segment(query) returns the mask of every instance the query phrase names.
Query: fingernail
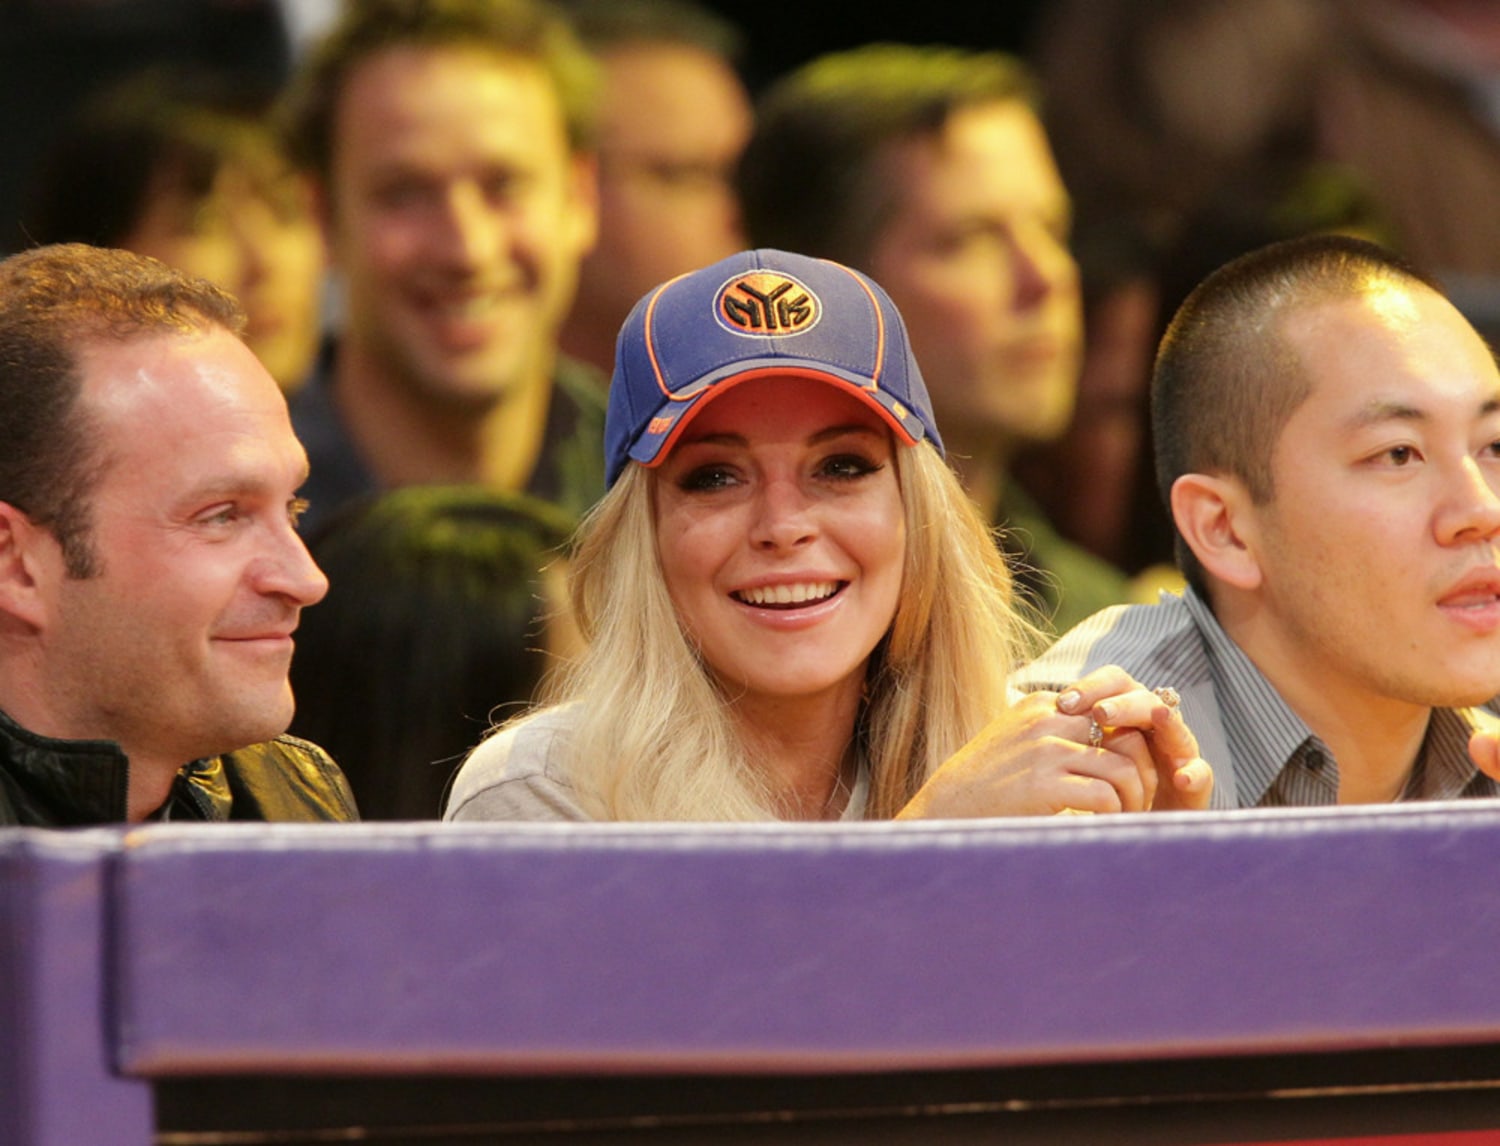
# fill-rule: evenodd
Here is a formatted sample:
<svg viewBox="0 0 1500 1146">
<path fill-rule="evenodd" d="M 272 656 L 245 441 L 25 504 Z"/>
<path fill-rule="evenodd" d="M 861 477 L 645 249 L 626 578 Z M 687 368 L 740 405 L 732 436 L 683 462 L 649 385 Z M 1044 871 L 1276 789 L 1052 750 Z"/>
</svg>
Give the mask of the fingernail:
<svg viewBox="0 0 1500 1146">
<path fill-rule="evenodd" d="M 1057 706 L 1060 711 L 1071 713 L 1076 711 L 1082 699 L 1081 695 L 1078 691 L 1069 689 L 1058 695 Z"/>
<path fill-rule="evenodd" d="M 1102 724 L 1111 724 L 1115 718 L 1116 714 L 1115 706 L 1108 702 L 1101 702 L 1094 707 L 1095 718 Z"/>
</svg>

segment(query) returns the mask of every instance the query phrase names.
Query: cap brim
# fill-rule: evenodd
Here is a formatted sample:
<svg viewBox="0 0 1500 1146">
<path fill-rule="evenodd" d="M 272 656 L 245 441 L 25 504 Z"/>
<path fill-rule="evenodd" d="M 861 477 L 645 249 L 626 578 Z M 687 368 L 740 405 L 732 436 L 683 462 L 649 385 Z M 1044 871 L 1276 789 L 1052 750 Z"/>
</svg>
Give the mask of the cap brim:
<svg viewBox="0 0 1500 1146">
<path fill-rule="evenodd" d="M 925 437 L 925 430 L 920 420 L 899 402 L 878 389 L 815 366 L 792 364 L 780 359 L 774 364 L 736 371 L 703 387 L 687 400 L 671 399 L 664 401 L 627 453 L 630 458 L 650 469 L 661 464 L 692 420 L 713 400 L 745 382 L 774 377 L 803 379 L 833 386 L 855 398 L 879 415 L 902 445 L 915 445 Z"/>
</svg>

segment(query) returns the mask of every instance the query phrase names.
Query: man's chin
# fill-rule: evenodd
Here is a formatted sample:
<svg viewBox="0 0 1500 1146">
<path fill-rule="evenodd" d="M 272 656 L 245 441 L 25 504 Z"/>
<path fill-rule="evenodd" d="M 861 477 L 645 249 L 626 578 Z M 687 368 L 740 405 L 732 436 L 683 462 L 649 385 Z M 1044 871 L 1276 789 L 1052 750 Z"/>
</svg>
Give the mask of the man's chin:
<svg viewBox="0 0 1500 1146">
<path fill-rule="evenodd" d="M 417 387 L 431 406 L 459 416 L 481 416 L 489 412 L 516 388 L 515 369 L 508 361 L 490 368 L 483 364 L 465 363 L 461 369 L 454 369 L 448 362 L 430 371 L 417 383 Z"/>
<path fill-rule="evenodd" d="M 1500 708 L 1500 685 L 1495 690 L 1480 692 L 1470 687 L 1450 693 L 1447 701 L 1433 705 L 1433 707 L 1458 708 L 1482 708 L 1488 705 L 1492 720 L 1500 721 L 1500 715 L 1495 715 L 1495 710 Z"/>
<path fill-rule="evenodd" d="M 222 740 L 232 745 L 223 751 L 232 751 L 274 739 L 287 731 L 293 718 L 295 707 L 289 686 L 284 686 L 276 695 L 267 697 L 262 703 L 255 705 L 242 705 L 231 725 L 223 729 Z"/>
<path fill-rule="evenodd" d="M 1045 445 L 1060 439 L 1070 427 L 1076 409 L 1072 392 L 1058 393 L 1056 384 L 1012 389 L 988 402 L 983 401 L 956 408 L 937 407 L 935 414 L 940 431 L 956 440 L 968 440 L 1002 444 L 1006 453 L 1030 446 Z"/>
<path fill-rule="evenodd" d="M 1071 386 L 1054 380 L 1045 384 L 1039 384 L 1028 391 L 1035 399 L 1013 408 L 1009 408 L 1000 415 L 1004 419 L 1007 431 L 1018 444 L 1044 445 L 1057 441 L 1065 434 L 1073 423 L 1076 411 L 1076 398 Z"/>
<path fill-rule="evenodd" d="M 1003 432 L 1009 437 L 1013 445 L 1019 448 L 1050 445 L 1062 439 L 1070 427 L 1071 416 L 1059 419 L 1031 420 L 1019 425 L 1009 424 Z"/>
<path fill-rule="evenodd" d="M 1495 703 L 1500 696 L 1500 675 L 1495 666 L 1487 666 L 1484 671 L 1456 672 L 1443 679 L 1431 681 L 1425 689 L 1412 688 L 1410 700 L 1425 707 L 1463 709 L 1489 706 L 1493 709 L 1500 709 L 1500 704 Z M 1500 720 L 1492 714 L 1491 720 Z"/>
</svg>

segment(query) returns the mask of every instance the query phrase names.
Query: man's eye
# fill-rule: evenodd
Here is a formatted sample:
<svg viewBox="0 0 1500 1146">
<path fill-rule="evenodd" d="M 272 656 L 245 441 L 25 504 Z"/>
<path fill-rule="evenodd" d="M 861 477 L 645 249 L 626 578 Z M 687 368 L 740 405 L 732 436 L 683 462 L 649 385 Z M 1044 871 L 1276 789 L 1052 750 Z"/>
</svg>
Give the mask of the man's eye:
<svg viewBox="0 0 1500 1146">
<path fill-rule="evenodd" d="M 1416 460 L 1417 455 L 1414 447 L 1402 445 L 1393 447 L 1386 451 L 1385 455 L 1395 466 L 1404 466 Z"/>
<path fill-rule="evenodd" d="M 506 171 L 488 173 L 481 181 L 481 191 L 486 200 L 492 203 L 505 202 L 516 198 L 527 186 L 527 179 L 519 173 Z"/>
<path fill-rule="evenodd" d="M 656 182 L 669 188 L 681 188 L 685 189 L 708 188 L 727 185 L 732 177 L 731 173 L 721 165 L 703 161 L 646 160 L 642 165 L 643 170 Z"/>
<path fill-rule="evenodd" d="M 416 180 L 398 180 L 375 187 L 372 198 L 376 205 L 386 209 L 399 209 L 416 206 L 426 201 L 429 195 L 426 185 Z"/>
</svg>

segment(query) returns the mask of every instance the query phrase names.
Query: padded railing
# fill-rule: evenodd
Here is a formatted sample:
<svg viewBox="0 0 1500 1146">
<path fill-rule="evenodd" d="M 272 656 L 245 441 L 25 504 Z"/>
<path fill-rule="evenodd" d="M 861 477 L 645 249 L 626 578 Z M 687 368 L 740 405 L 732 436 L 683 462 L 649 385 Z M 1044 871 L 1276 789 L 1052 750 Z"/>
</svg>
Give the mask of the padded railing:
<svg viewBox="0 0 1500 1146">
<path fill-rule="evenodd" d="M 888 825 L 727 827 L 466 825 L 173 826 L 78 832 L 0 832 L 0 1142 L 24 1146 L 151 1143 L 160 1093 L 260 1079 L 348 1088 L 362 1080 L 577 1079 L 641 1078 L 651 1110 L 614 1109 L 614 1124 L 642 1134 L 642 1117 L 664 1118 L 661 1080 L 842 1079 L 834 1106 L 878 1108 L 878 1088 L 904 1076 L 941 1078 L 943 1101 L 914 1112 L 909 1098 L 892 1115 L 943 1120 L 973 1101 L 997 1116 L 1025 1106 L 1003 1088 L 1050 1070 L 1073 1082 L 1046 1090 L 1055 1108 L 1072 1092 L 1124 1107 L 1162 1094 L 1141 1067 L 1212 1062 L 1242 1100 L 1299 1087 L 1296 1064 L 1316 1063 L 1317 1091 L 1387 1093 L 1467 1095 L 1461 1120 L 1431 1123 L 1454 1134 L 1500 1117 L 1493 1077 L 1500 1020 L 1500 804 L 1472 802 L 1373 809 Z M 1169 1089 L 1179 1104 L 1204 1090 L 1202 1077 Z M 1087 1071 L 1127 1080 L 1103 1090 Z M 1238 1069 L 1261 1080 L 1235 1091 Z M 798 1115 L 782 1110 L 782 1141 Z"/>
</svg>

